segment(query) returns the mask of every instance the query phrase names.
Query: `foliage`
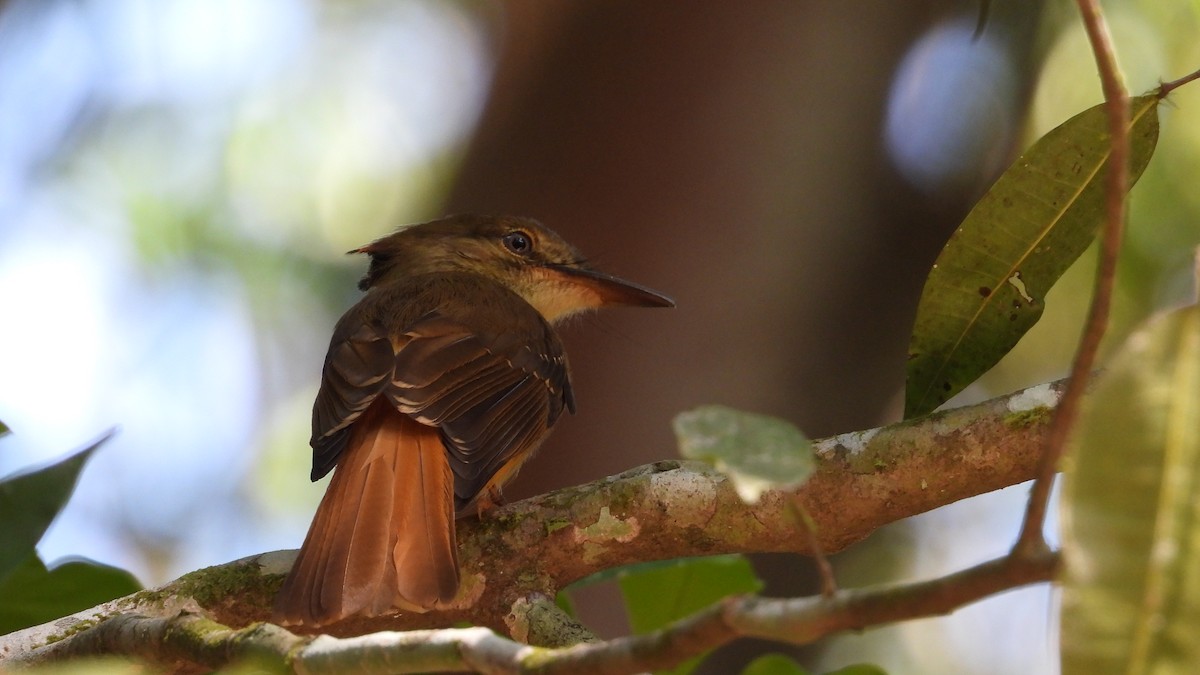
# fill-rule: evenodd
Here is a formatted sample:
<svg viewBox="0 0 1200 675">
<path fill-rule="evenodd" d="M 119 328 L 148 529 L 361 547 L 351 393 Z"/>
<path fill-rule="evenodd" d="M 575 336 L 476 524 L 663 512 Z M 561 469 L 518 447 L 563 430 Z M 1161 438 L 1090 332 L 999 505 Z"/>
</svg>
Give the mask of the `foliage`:
<svg viewBox="0 0 1200 675">
<path fill-rule="evenodd" d="M 11 476 L 0 482 L 0 531 L 5 533 L 5 545 L 0 548 L 0 581 L 4 581 L 35 552 L 35 546 L 66 503 L 75 485 L 85 462 L 105 439 L 101 439 L 91 446 L 53 465 Z"/>
<path fill-rule="evenodd" d="M 43 623 L 141 590 L 141 586 L 131 574 L 123 570 L 84 559 L 71 559 L 59 562 L 49 570 L 36 554 L 32 554 L 0 584 L 0 597 L 5 598 L 0 610 L 0 634 Z"/>
<path fill-rule="evenodd" d="M 82 559 L 63 561 L 48 570 L 34 547 L 66 504 L 85 464 L 95 451 L 111 434 L 82 450 L 52 465 L 11 476 L 0 482 L 0 532 L 4 533 L 0 554 L 0 613 L 0 634 L 48 621 L 140 590 L 141 586 L 128 572 Z"/>
<path fill-rule="evenodd" d="M 1077 115 L 1045 135 L 1014 163 L 982 198 L 947 243 L 930 272 L 922 294 L 909 349 L 905 417 L 926 414 L 962 390 L 996 364 L 1043 315 L 1046 293 L 1090 244 L 1103 217 L 1104 178 L 1109 152 L 1104 109 L 1100 104 Z M 1133 153 L 1130 170 L 1135 181 L 1147 166 L 1158 139 L 1157 95 L 1136 98 L 1132 107 Z"/>
<path fill-rule="evenodd" d="M 637 633 L 647 633 L 661 628 L 698 611 L 727 595 L 758 592 L 762 585 L 749 563 L 743 556 L 732 555 L 695 559 L 687 559 L 645 564 L 626 569 L 617 577 L 628 613 L 631 627 Z M 690 673 L 701 660 L 701 655 L 667 672 L 679 675 Z"/>
<path fill-rule="evenodd" d="M 708 462 L 731 479 L 742 500 L 755 504 L 764 491 L 799 486 L 810 476 L 814 468 L 811 443 L 797 428 L 783 420 L 739 411 L 721 406 L 707 406 L 676 416 L 674 426 L 680 452 L 684 457 Z"/>
<path fill-rule="evenodd" d="M 1192 306 L 1159 317 L 1133 335 L 1098 384 L 1076 438 L 1064 494 L 1065 554 L 1062 648 L 1064 672 L 1182 672 L 1200 659 L 1195 633 L 1200 626 L 1200 566 L 1196 562 L 1200 532 L 1193 500 L 1200 483 L 1200 307 Z M 949 240 L 926 280 L 910 344 L 905 416 L 925 415 L 975 381 L 1013 347 L 1042 316 L 1048 291 L 1092 242 L 1103 212 L 1103 180 L 1110 149 L 1102 106 L 1078 114 L 1037 141 L 992 187 Z M 48 620 L 137 590 L 138 584 L 128 573 L 82 559 L 47 567 L 34 547 L 68 500 L 82 468 L 102 441 L 53 465 L 0 480 L 0 633 Z M 764 492 L 801 485 L 813 472 L 812 446 L 800 431 L 783 421 L 711 405 L 679 416 L 674 424 L 682 454 L 711 462 L 728 476 L 746 502 L 757 502 Z M 683 619 L 730 595 L 760 591 L 761 585 L 745 557 L 724 556 L 659 562 L 627 568 L 616 574 L 634 632 L 646 633 Z M 1158 95 L 1133 99 L 1131 172 L 1135 180 L 1149 164 L 1158 140 Z M 760 657 L 742 671 L 748 675 L 800 674 L 806 671 L 789 658 L 774 654 Z M 857 675 L 883 672 L 873 665 L 853 665 L 836 672 Z M 691 672 L 699 656 L 672 672 Z"/>
<path fill-rule="evenodd" d="M 1200 482 L 1200 306 L 1191 306 L 1158 318 L 1132 336 L 1097 387 L 1080 430 L 1063 491 L 1064 541 L 1069 569 L 1064 581 L 1062 628 L 1063 672 L 1067 674 L 1107 672 L 1188 672 L 1200 659 L 1200 645 L 1194 635 L 1200 620 L 1200 525 L 1194 505 Z"/>
</svg>

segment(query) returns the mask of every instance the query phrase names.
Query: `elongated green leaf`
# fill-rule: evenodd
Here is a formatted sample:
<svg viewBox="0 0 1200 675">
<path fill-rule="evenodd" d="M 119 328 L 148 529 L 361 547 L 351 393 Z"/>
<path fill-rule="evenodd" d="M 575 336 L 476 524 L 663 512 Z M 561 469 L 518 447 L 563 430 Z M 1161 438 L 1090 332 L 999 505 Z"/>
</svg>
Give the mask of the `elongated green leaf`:
<svg viewBox="0 0 1200 675">
<path fill-rule="evenodd" d="M 0 586 L 0 635 L 53 620 L 141 590 L 141 586 L 132 575 L 123 570 L 82 559 L 66 561 L 49 570 L 34 553 L 19 565 Z"/>
<path fill-rule="evenodd" d="M 1096 386 L 1074 444 L 1073 460 L 1065 479 L 1062 505 L 1064 550 L 1067 569 L 1064 582 L 1061 637 L 1063 673 L 1190 673 L 1200 662 L 1200 490 L 1200 307 L 1192 307 L 1161 317 L 1132 336 Z"/>
<path fill-rule="evenodd" d="M 650 632 L 698 611 L 731 594 L 755 592 L 761 589 L 761 583 L 747 560 L 742 555 L 725 555 L 701 558 L 688 558 L 628 568 L 617 579 L 624 597 L 632 629 L 638 633 Z M 690 672 L 702 657 L 697 657 L 668 672 L 680 674 Z"/>
<path fill-rule="evenodd" d="M 1104 107 L 1096 106 L 1075 116 L 1040 139 L 1008 169 L 976 205 L 946 245 L 929 274 L 920 301 L 910 343 L 907 370 L 905 417 L 913 417 L 932 411 L 995 365 L 1041 317 L 1046 293 L 1091 242 L 1103 217 L 1104 170 L 1110 150 Z M 1158 137 L 1157 97 L 1145 96 L 1132 100 L 1131 154 L 1130 169 L 1135 182 L 1151 159 Z"/>
<path fill-rule="evenodd" d="M 673 425 L 681 453 L 684 457 L 709 462 L 729 477 L 741 498 L 750 503 L 756 502 L 763 491 L 791 487 L 801 484 L 810 476 L 815 467 L 815 460 L 810 440 L 788 422 L 772 417 L 739 411 L 722 406 L 706 406 L 677 415 Z"/>
<path fill-rule="evenodd" d="M 0 481 L 0 583 L 31 556 L 35 546 L 51 523 L 66 504 L 84 464 L 98 446 L 111 436 L 110 432 L 90 446 L 59 462 L 39 469 L 7 477 Z"/>
</svg>

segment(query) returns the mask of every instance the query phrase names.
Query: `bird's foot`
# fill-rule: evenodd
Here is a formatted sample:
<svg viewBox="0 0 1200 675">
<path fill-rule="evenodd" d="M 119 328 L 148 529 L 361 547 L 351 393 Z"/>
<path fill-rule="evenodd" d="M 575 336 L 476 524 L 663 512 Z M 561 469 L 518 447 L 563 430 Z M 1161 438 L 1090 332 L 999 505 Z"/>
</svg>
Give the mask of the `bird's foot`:
<svg viewBox="0 0 1200 675">
<path fill-rule="evenodd" d="M 489 486 L 477 499 L 475 504 L 477 517 L 481 519 L 506 503 L 499 487 L 493 486 Z"/>
</svg>

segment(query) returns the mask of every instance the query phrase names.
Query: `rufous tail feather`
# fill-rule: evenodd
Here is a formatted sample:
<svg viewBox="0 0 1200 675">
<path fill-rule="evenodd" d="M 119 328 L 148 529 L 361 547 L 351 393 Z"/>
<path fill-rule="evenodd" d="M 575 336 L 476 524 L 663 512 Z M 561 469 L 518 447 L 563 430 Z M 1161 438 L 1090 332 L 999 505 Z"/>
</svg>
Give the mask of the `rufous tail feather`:
<svg viewBox="0 0 1200 675">
<path fill-rule="evenodd" d="M 381 402 L 374 404 L 355 422 L 348 443 L 295 562 L 275 602 L 273 620 L 283 625 L 324 625 L 355 614 L 377 615 L 397 608 L 422 612 L 452 601 L 459 584 L 453 507 L 452 474 L 437 429 L 413 420 Z"/>
</svg>

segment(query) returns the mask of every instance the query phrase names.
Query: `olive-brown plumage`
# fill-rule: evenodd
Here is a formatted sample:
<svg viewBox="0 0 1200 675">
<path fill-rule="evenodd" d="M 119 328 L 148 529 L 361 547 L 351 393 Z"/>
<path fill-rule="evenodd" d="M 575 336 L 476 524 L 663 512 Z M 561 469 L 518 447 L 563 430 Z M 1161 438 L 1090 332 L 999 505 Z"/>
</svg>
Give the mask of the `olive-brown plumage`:
<svg viewBox="0 0 1200 675">
<path fill-rule="evenodd" d="M 575 411 L 566 357 L 552 323 L 579 311 L 609 305 L 672 306 L 672 301 L 658 293 L 589 269 L 575 249 L 536 221 L 517 217 L 457 216 L 406 228 L 355 251 L 371 255 L 370 268 L 359 285 L 367 294 L 336 323 L 312 416 L 313 481 L 336 469 L 296 560 L 275 602 L 274 617 L 277 623 L 323 625 L 356 614 L 374 615 L 399 609 L 423 612 L 452 602 L 459 584 L 454 520 L 478 503 L 488 504 L 541 443 L 564 409 Z"/>
</svg>

